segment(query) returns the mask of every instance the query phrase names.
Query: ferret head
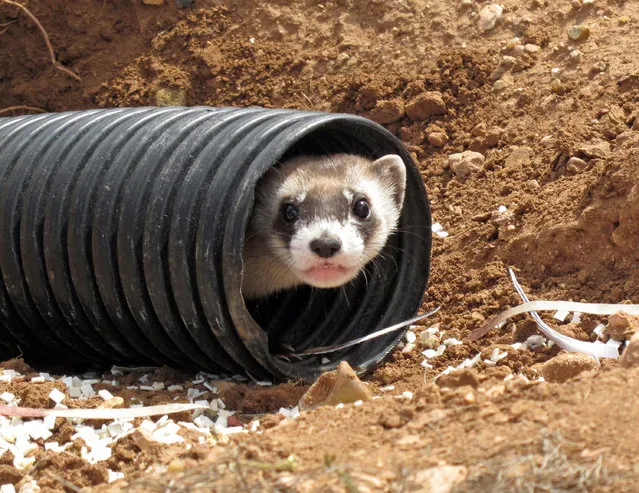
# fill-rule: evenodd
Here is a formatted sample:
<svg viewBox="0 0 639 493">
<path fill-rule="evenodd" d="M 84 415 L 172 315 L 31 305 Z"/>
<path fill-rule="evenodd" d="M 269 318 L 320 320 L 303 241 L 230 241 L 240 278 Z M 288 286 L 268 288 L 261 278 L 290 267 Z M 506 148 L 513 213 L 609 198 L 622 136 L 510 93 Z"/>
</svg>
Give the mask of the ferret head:
<svg viewBox="0 0 639 493">
<path fill-rule="evenodd" d="M 355 155 L 339 154 L 319 157 L 299 156 L 267 172 L 258 188 L 255 207 L 250 229 L 264 239 L 263 248 L 268 250 L 288 270 L 287 274 L 295 277 L 298 283 L 322 288 L 338 287 L 355 278 L 366 264 L 379 254 L 398 222 L 405 194 L 406 170 L 402 159 L 396 155 L 387 155 L 374 161 Z"/>
</svg>

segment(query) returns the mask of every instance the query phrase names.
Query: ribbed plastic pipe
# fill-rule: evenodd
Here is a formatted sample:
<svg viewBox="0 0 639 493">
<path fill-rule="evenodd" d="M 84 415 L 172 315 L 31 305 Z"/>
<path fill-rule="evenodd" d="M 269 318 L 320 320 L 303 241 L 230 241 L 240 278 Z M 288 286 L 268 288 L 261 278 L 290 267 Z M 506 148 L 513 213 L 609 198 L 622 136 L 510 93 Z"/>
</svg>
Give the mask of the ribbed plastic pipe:
<svg viewBox="0 0 639 493">
<path fill-rule="evenodd" d="M 0 355 L 20 352 L 41 360 L 133 364 L 160 364 L 264 377 L 312 379 L 344 360 L 363 372 L 382 360 L 402 337 L 396 333 L 329 355 L 286 360 L 278 356 L 284 347 L 302 349 L 344 342 L 413 316 L 420 306 L 429 275 L 431 224 L 428 201 L 420 173 L 402 143 L 382 127 L 364 118 L 348 115 L 283 110 L 196 107 L 190 108 L 129 108 L 47 114 L 0 119 Z M 400 154 L 408 168 L 407 191 L 398 232 L 392 237 L 382 255 L 355 282 L 340 289 L 327 290 L 303 288 L 249 304 L 241 297 L 242 246 L 258 180 L 269 168 L 298 154 L 328 154 L 340 152 L 354 153 L 374 158 L 390 153 Z"/>
</svg>

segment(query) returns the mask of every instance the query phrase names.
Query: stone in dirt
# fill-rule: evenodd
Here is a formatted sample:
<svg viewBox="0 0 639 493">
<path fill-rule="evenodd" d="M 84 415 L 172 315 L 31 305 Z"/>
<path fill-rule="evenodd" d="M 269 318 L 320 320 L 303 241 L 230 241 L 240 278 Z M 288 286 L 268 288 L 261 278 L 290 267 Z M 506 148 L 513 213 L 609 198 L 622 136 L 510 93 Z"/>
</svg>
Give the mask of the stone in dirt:
<svg viewBox="0 0 639 493">
<path fill-rule="evenodd" d="M 453 491 L 455 487 L 464 481 L 469 473 L 465 466 L 459 466 L 443 465 L 422 470 L 417 472 L 414 476 L 413 481 L 410 481 L 410 491 L 417 493 L 448 493 Z"/>
<path fill-rule="evenodd" d="M 506 158 L 505 163 L 506 168 L 520 168 L 524 165 L 528 163 L 531 158 L 533 154 L 532 148 L 525 146 L 512 146 L 510 155 Z"/>
<path fill-rule="evenodd" d="M 588 26 L 580 25 L 576 25 L 569 28 L 567 33 L 569 38 L 575 41 L 583 41 L 587 39 L 590 35 L 590 30 Z"/>
<path fill-rule="evenodd" d="M 23 474 L 15 468 L 11 466 L 7 465 L 0 465 L 0 484 L 4 485 L 7 484 L 12 484 L 14 485 L 21 481 L 23 477 Z"/>
<path fill-rule="evenodd" d="M 546 381 L 558 383 L 562 383 L 578 375 L 584 371 L 593 371 L 597 369 L 598 365 L 596 361 L 593 357 L 579 353 L 571 353 L 563 352 L 544 363 L 541 367 L 541 373 Z"/>
<path fill-rule="evenodd" d="M 443 115 L 447 112 L 445 103 L 440 92 L 434 91 L 421 94 L 406 105 L 406 113 L 411 120 L 416 121 L 424 120 L 432 116 L 439 115 Z"/>
<path fill-rule="evenodd" d="M 466 151 L 449 155 L 448 164 L 451 170 L 457 177 L 462 179 L 465 178 L 471 174 L 479 171 L 484 168 L 485 159 L 484 155 L 478 152 L 472 151 Z"/>
<path fill-rule="evenodd" d="M 636 332 L 631 338 L 620 359 L 621 366 L 625 368 L 629 368 L 639 366 L 639 332 Z"/>
<path fill-rule="evenodd" d="M 481 32 L 486 32 L 492 30 L 495 26 L 497 22 L 501 17 L 503 12 L 503 7 L 497 4 L 486 4 L 480 11 L 478 15 L 478 26 Z"/>
<path fill-rule="evenodd" d="M 156 106 L 185 106 L 187 101 L 186 100 L 186 92 L 181 89 L 166 88 L 162 88 L 157 91 L 156 96 Z"/>
<path fill-rule="evenodd" d="M 440 132 L 433 132 L 428 135 L 428 140 L 431 145 L 441 148 L 447 143 L 449 139 L 446 133 Z"/>
<path fill-rule="evenodd" d="M 610 143 L 606 141 L 600 140 L 602 141 L 597 141 L 590 144 L 583 145 L 577 150 L 586 157 L 591 158 L 605 158 L 610 152 Z"/>
<path fill-rule="evenodd" d="M 324 405 L 333 406 L 342 403 L 352 403 L 359 400 L 368 401 L 372 399 L 372 393 L 368 388 L 357 376 L 351 367 L 346 361 L 342 361 L 336 370 L 322 374 L 318 379 L 301 398 L 298 405 L 300 410 L 310 410 Z"/>
<path fill-rule="evenodd" d="M 391 100 L 379 100 L 371 111 L 366 116 L 377 123 L 384 124 L 389 124 L 400 120 L 405 114 L 403 101 L 398 98 Z"/>
<path fill-rule="evenodd" d="M 639 317 L 630 315 L 621 311 L 608 316 L 608 325 L 604 328 L 604 333 L 613 339 L 621 341 L 630 340 L 635 333 L 639 331 Z"/>
</svg>

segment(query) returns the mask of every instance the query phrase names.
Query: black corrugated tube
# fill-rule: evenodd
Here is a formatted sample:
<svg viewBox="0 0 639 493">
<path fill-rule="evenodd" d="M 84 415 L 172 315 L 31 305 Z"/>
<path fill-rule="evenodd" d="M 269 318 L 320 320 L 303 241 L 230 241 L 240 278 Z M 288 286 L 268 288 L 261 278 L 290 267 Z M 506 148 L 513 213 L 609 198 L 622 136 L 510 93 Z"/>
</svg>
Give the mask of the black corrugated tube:
<svg viewBox="0 0 639 493">
<path fill-rule="evenodd" d="M 391 334 L 333 354 L 286 360 L 277 356 L 283 346 L 300 350 L 345 342 L 412 316 L 420 306 L 428 278 L 431 240 L 429 205 L 420 173 L 401 142 L 379 125 L 358 116 L 286 110 L 195 107 L 191 108 L 129 108 L 34 115 L 0 119 L 0 354 L 24 353 L 42 361 L 86 361 L 104 364 L 159 364 L 204 369 L 214 373 L 247 372 L 256 377 L 298 378 L 311 379 L 345 359 L 363 372 L 381 360 L 397 343 L 401 335 Z M 399 154 L 407 165 L 407 191 L 398 233 L 391 238 L 382 257 L 351 285 L 341 289 L 322 290 L 303 288 L 249 304 L 241 297 L 242 245 L 258 179 L 272 166 L 296 154 L 354 153 L 374 158 L 391 153 Z"/>
</svg>

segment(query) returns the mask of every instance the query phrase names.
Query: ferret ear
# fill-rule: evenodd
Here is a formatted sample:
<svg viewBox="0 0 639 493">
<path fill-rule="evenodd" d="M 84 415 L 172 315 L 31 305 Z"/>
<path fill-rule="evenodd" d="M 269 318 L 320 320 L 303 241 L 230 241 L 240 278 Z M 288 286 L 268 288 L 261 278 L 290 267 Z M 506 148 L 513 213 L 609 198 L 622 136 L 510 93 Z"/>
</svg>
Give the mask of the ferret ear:
<svg viewBox="0 0 639 493">
<path fill-rule="evenodd" d="M 392 194 L 397 206 L 401 208 L 403 204 L 406 186 L 406 168 L 404 163 L 400 156 L 393 154 L 389 154 L 378 159 L 372 163 L 372 169 L 376 176 L 382 179 L 387 186 L 392 189 Z"/>
</svg>

